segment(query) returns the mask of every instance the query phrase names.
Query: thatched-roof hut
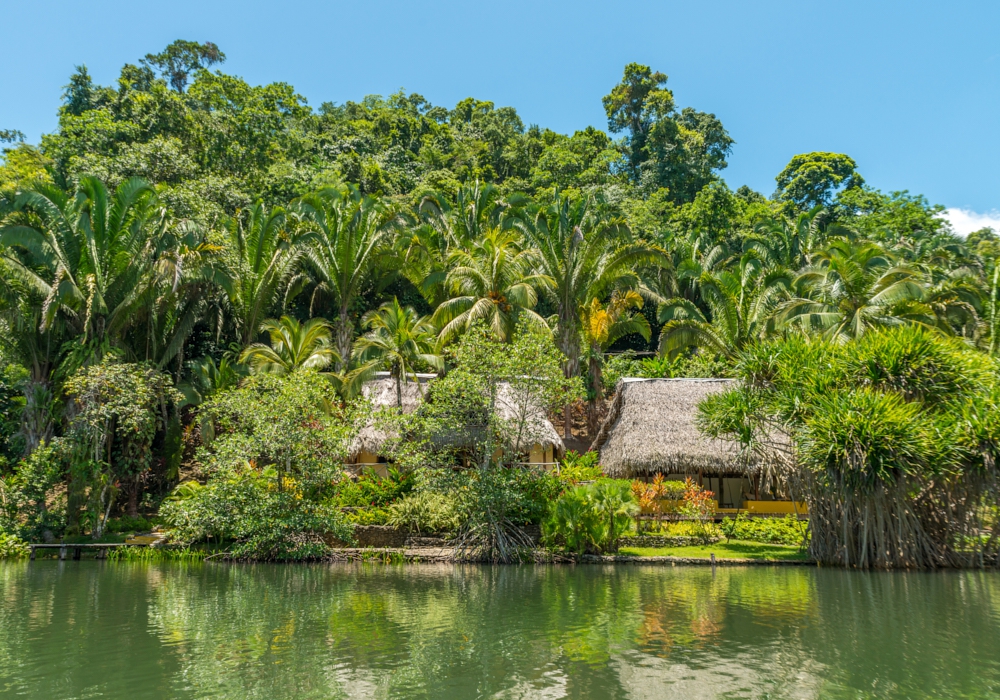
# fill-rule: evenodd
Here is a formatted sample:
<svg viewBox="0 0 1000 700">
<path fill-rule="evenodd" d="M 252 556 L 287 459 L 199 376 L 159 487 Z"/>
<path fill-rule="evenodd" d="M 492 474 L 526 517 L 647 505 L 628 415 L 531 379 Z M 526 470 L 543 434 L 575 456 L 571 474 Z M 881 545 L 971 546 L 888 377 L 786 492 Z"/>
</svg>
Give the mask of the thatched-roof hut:
<svg viewBox="0 0 1000 700">
<path fill-rule="evenodd" d="M 756 458 L 749 462 L 735 442 L 708 438 L 701 434 L 696 425 L 698 405 L 705 397 L 727 390 L 733 385 L 733 379 L 623 379 L 619 383 L 607 416 L 590 449 L 599 452 L 601 464 L 606 475 L 617 478 L 640 478 L 663 474 L 669 479 L 694 478 L 717 497 L 719 513 L 743 511 L 761 514 L 805 514 L 806 504 L 790 501 L 783 488 L 773 488 L 775 484 L 762 483 L 760 463 Z"/>
<path fill-rule="evenodd" d="M 380 463 L 380 452 L 390 436 L 383 427 L 377 425 L 377 421 L 373 418 L 357 432 L 349 447 L 349 457 L 352 462 L 359 465 L 374 465 Z M 368 400 L 376 411 L 383 409 L 397 407 L 396 380 L 387 376 L 388 373 L 379 373 L 376 379 L 365 383 L 362 388 L 362 396 Z M 414 413 L 420 405 L 427 390 L 426 384 L 435 375 L 418 375 L 417 381 L 409 381 L 401 384 L 401 409 L 404 414 Z"/>
<path fill-rule="evenodd" d="M 538 464 L 552 464 L 564 454 L 565 447 L 557 431 L 548 418 L 544 409 L 532 402 L 530 393 L 520 393 L 507 382 L 499 384 L 496 409 L 499 417 L 523 427 L 523 431 L 515 438 L 515 449 L 526 457 L 528 462 Z M 376 473 L 385 469 L 376 465 L 384 464 L 382 449 L 391 436 L 374 416 L 354 437 L 349 447 L 349 457 L 351 462 L 362 467 L 366 465 L 376 466 Z M 380 372 L 378 378 L 363 385 L 362 393 L 376 411 L 397 407 L 396 381 Z M 402 403 L 401 409 L 404 414 L 414 413 L 422 404 L 434 375 L 418 375 L 418 381 L 411 381 L 401 385 Z M 475 429 L 460 429 L 438 437 L 438 443 L 459 447 L 475 435 Z"/>
<path fill-rule="evenodd" d="M 707 438 L 700 433 L 695 423 L 698 403 L 709 395 L 723 391 L 732 386 L 732 380 L 720 379 L 624 379 L 619 382 L 607 416 L 591 448 L 600 453 L 600 461 L 607 475 L 618 478 L 629 478 L 656 474 L 729 474 L 747 472 L 747 465 L 741 457 L 739 447 L 735 443 Z"/>
<path fill-rule="evenodd" d="M 565 446 L 555 427 L 550 421 L 544 408 L 538 405 L 532 392 L 526 388 L 522 391 L 506 382 L 498 384 L 495 409 L 497 417 L 509 425 L 504 432 L 512 441 L 514 451 L 525 458 L 526 463 L 552 466 L 565 454 Z M 456 426 L 437 435 L 433 439 L 437 445 L 454 449 L 462 454 L 476 450 L 484 440 L 485 425 L 471 425 Z M 463 463 L 467 462 L 464 455 Z"/>
<path fill-rule="evenodd" d="M 549 419 L 544 408 L 533 402 L 531 394 L 526 392 L 519 394 L 518 389 L 505 382 L 498 385 L 497 410 L 500 417 L 516 425 L 523 424 L 523 432 L 516 438 L 515 447 L 519 452 L 527 454 L 531 463 L 553 463 L 565 453 L 565 445 L 554 426 Z"/>
</svg>

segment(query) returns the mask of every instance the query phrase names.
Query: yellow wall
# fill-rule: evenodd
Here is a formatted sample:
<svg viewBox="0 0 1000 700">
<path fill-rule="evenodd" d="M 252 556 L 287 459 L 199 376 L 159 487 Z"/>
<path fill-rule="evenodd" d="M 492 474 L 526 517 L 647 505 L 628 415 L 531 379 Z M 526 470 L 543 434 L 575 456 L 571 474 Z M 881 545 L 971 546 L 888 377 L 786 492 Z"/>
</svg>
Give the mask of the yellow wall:
<svg viewBox="0 0 1000 700">
<path fill-rule="evenodd" d="M 783 501 L 779 500 L 769 501 L 748 501 L 743 502 L 743 508 L 749 513 L 776 514 L 808 514 L 807 504 L 803 502 Z"/>
<path fill-rule="evenodd" d="M 555 461 L 554 456 L 554 448 L 550 445 L 544 448 L 539 444 L 536 443 L 530 448 L 528 462 L 531 464 L 551 464 Z"/>
<path fill-rule="evenodd" d="M 356 459 L 355 464 L 358 468 L 358 475 L 368 468 L 372 469 L 377 476 L 384 478 L 388 477 L 388 473 L 387 464 L 379 462 L 378 456 L 369 452 L 362 450 Z"/>
</svg>

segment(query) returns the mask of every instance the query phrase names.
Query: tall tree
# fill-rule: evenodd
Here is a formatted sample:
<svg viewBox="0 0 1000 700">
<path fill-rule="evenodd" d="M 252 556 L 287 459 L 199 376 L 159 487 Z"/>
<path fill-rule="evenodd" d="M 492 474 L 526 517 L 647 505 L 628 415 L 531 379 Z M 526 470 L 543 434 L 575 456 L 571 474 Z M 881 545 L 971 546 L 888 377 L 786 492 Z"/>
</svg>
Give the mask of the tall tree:
<svg viewBox="0 0 1000 700">
<path fill-rule="evenodd" d="M 666 87 L 667 76 L 638 63 L 630 63 L 625 67 L 623 79 L 603 100 L 610 130 L 614 133 L 627 132 L 625 139 L 625 153 L 629 161 L 632 179 L 647 191 L 663 188 L 673 202 L 690 202 L 701 189 L 715 178 L 715 172 L 727 166 L 726 159 L 734 142 L 715 115 L 697 111 L 691 108 L 676 110 L 673 93 Z"/>
<path fill-rule="evenodd" d="M 356 313 L 356 303 L 362 294 L 390 279 L 397 266 L 392 254 L 393 234 L 402 221 L 396 209 L 377 197 L 362 194 L 357 187 L 352 185 L 340 188 L 329 188 L 302 198 L 295 207 L 303 228 L 309 230 L 310 241 L 307 254 L 317 281 L 312 302 L 325 295 L 331 298 L 336 314 L 334 324 L 339 360 L 338 370 L 344 370 L 350 358 L 354 334 L 353 317 Z"/>
<path fill-rule="evenodd" d="M 283 302 L 297 291 L 299 264 L 303 251 L 303 245 L 310 237 L 297 231 L 288 231 L 286 211 L 281 207 L 267 208 L 259 201 L 250 211 L 224 221 L 227 247 L 225 252 L 223 285 L 228 299 L 232 319 L 241 345 L 246 345 L 256 337 L 260 325 L 279 301 Z"/>
<path fill-rule="evenodd" d="M 811 265 L 794 279 L 793 285 L 796 295 L 781 306 L 776 317 L 780 324 L 820 333 L 827 337 L 840 340 L 859 338 L 872 328 L 901 325 L 910 322 L 938 326 L 935 311 L 925 305 L 926 290 L 921 276 L 917 271 L 905 265 L 898 265 L 884 249 L 872 242 L 836 239 L 813 255 Z"/>
<path fill-rule="evenodd" d="M 137 313 L 151 287 L 157 283 L 155 268 L 162 257 L 176 242 L 167 233 L 169 222 L 150 184 L 138 178 L 127 179 L 112 195 L 99 179 L 83 177 L 74 196 L 68 196 L 53 186 L 30 190 L 17 197 L 17 208 L 26 215 L 17 217 L 0 231 L 0 244 L 12 251 L 6 261 L 23 282 L 44 296 L 39 329 L 46 331 L 62 316 L 73 333 L 98 342 L 118 343 L 134 324 Z"/>
<path fill-rule="evenodd" d="M 158 69 L 173 89 L 179 92 L 184 92 L 190 74 L 195 71 L 205 69 L 213 65 L 225 62 L 226 57 L 216 44 L 209 42 L 201 44 L 192 41 L 176 40 L 169 45 L 161 52 L 157 54 L 147 54 L 141 62 L 145 65 Z"/>
<path fill-rule="evenodd" d="M 621 240 L 618 235 L 618 225 L 603 213 L 600 200 L 572 202 L 563 196 L 537 212 L 534 217 L 520 227 L 536 252 L 538 270 L 548 282 L 542 289 L 554 305 L 558 321 L 555 329 L 557 346 L 566 357 L 564 369 L 567 378 L 578 377 L 580 370 L 582 312 L 596 299 L 604 299 L 614 289 L 638 288 L 640 281 L 637 270 L 644 266 L 670 266 L 669 257 L 662 251 L 643 243 Z M 564 437 L 571 437 L 571 416 L 568 405 L 565 409 Z"/>
<path fill-rule="evenodd" d="M 525 319 L 547 327 L 544 319 L 534 311 L 538 296 L 536 289 L 551 286 L 552 280 L 546 275 L 534 271 L 535 259 L 534 251 L 521 248 L 518 232 L 493 229 L 485 233 L 483 240 L 476 242 L 470 250 L 454 250 L 450 256 L 446 285 L 452 296 L 439 305 L 433 316 L 433 322 L 441 327 L 440 338 L 446 341 L 463 332 L 478 322 L 483 322 L 497 339 L 510 341 L 519 322 Z"/>
<path fill-rule="evenodd" d="M 658 310 L 658 321 L 663 324 L 659 338 L 659 354 L 673 357 L 690 347 L 705 347 L 716 353 L 731 356 L 751 343 L 765 337 L 773 328 L 775 311 L 786 295 L 791 282 L 791 276 L 783 267 L 770 265 L 753 250 L 742 255 L 734 269 L 703 271 L 697 280 L 700 297 L 709 314 L 690 300 L 682 298 L 671 299 L 661 304 Z"/>
<path fill-rule="evenodd" d="M 435 352 L 436 336 L 435 328 L 426 317 L 420 317 L 412 308 L 400 306 L 398 299 L 393 298 L 392 302 L 385 303 L 380 308 L 365 315 L 362 324 L 369 330 L 355 342 L 354 353 L 361 367 L 368 367 L 374 370 L 387 365 L 396 385 L 397 408 L 402 406 L 402 384 L 409 381 L 418 381 L 416 374 L 417 368 L 423 366 L 430 369 L 444 370 L 443 358 Z"/>
<path fill-rule="evenodd" d="M 814 152 L 794 156 L 782 171 L 776 178 L 777 186 L 774 198 L 789 203 L 800 210 L 808 210 L 817 206 L 830 206 L 834 196 L 840 190 L 857 188 L 864 184 L 863 178 L 857 173 L 855 161 L 847 155 L 827 152 Z"/>
</svg>

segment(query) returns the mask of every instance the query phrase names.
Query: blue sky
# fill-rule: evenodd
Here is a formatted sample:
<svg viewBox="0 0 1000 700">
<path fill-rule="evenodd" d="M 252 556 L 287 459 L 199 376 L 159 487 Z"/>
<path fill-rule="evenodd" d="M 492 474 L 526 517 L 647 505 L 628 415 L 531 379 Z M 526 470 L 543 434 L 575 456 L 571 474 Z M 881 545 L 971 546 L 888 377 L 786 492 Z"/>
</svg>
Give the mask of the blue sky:
<svg viewBox="0 0 1000 700">
<path fill-rule="evenodd" d="M 770 195 L 776 175 L 795 153 L 822 150 L 851 154 L 868 183 L 883 190 L 908 189 L 952 209 L 957 229 L 990 222 L 1000 228 L 1000 131 L 996 127 L 1000 110 L 1000 2 L 904 2 L 724 1 L 635 3 L 545 2 L 261 2 L 219 2 L 119 3 L 95 0 L 85 4 L 35 0 L 5 6 L 0 79 L 0 128 L 21 129 L 32 141 L 55 128 L 61 89 L 76 64 L 86 64 L 97 81 L 112 84 L 121 66 L 180 38 L 216 42 L 229 56 L 223 69 L 253 82 L 288 81 L 316 107 L 323 101 L 342 102 L 403 87 L 447 107 L 468 96 L 516 107 L 524 120 L 567 133 L 591 125 L 607 128 L 600 99 L 620 79 L 624 63 L 637 60 L 667 74 L 678 104 L 716 113 L 737 142 L 724 177 L 733 188 L 745 184 Z"/>
</svg>

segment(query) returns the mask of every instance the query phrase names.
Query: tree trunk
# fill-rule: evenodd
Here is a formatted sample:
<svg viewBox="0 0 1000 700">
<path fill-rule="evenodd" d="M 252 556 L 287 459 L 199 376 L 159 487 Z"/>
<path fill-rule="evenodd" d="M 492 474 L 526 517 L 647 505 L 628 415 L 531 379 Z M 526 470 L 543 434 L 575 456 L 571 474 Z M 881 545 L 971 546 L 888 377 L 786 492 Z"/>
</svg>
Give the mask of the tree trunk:
<svg viewBox="0 0 1000 700">
<path fill-rule="evenodd" d="M 589 402 L 588 411 L 588 431 L 591 438 L 595 437 L 599 427 L 599 419 L 603 408 L 604 400 L 603 384 L 601 366 L 599 356 L 592 353 L 589 359 L 589 371 L 591 382 L 594 393 L 594 398 Z"/>
<path fill-rule="evenodd" d="M 353 328 L 348 311 L 345 307 L 340 309 L 336 332 L 336 338 L 337 350 L 341 359 L 337 366 L 337 371 L 344 372 L 349 366 L 353 336 Z"/>
<path fill-rule="evenodd" d="M 24 455 L 29 455 L 43 443 L 48 443 L 53 436 L 52 405 L 53 399 L 51 389 L 47 380 L 34 378 L 25 383 L 24 394 L 26 402 L 22 414 L 22 424 L 21 428 L 25 441 Z"/>
<path fill-rule="evenodd" d="M 127 500 L 127 513 L 129 517 L 136 518 L 138 517 L 138 494 L 140 490 L 140 477 L 137 475 L 133 477 L 133 482 L 130 487 Z"/>
<path fill-rule="evenodd" d="M 572 319 L 561 319 L 560 349 L 566 357 L 564 365 L 564 376 L 568 379 L 575 377 L 579 372 L 579 344 Z M 564 439 L 572 439 L 572 415 L 571 404 L 564 405 Z"/>
<path fill-rule="evenodd" d="M 397 373 L 396 380 L 396 388 L 397 408 L 401 409 L 402 404 L 401 395 L 401 372 Z"/>
</svg>

